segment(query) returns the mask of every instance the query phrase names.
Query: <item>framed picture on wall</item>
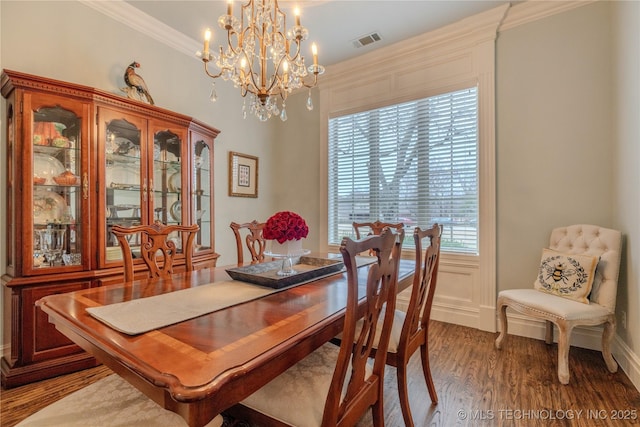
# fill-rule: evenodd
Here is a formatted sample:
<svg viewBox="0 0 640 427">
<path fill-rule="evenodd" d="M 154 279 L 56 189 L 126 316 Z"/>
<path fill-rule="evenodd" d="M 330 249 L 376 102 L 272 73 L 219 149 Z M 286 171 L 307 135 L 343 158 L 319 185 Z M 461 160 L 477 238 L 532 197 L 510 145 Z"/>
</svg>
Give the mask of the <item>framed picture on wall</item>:
<svg viewBox="0 0 640 427">
<path fill-rule="evenodd" d="M 258 198 L 258 157 L 234 152 L 229 152 L 229 196 L 244 197 L 249 197 Z"/>
</svg>

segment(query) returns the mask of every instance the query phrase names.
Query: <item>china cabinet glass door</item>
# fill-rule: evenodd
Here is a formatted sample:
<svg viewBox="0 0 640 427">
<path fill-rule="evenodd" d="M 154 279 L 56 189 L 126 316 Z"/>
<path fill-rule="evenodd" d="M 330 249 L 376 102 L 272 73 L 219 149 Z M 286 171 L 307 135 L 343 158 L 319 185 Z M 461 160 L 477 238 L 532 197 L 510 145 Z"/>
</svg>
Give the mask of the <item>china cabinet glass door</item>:
<svg viewBox="0 0 640 427">
<path fill-rule="evenodd" d="M 32 266 L 35 271 L 41 272 L 58 267 L 80 269 L 83 263 L 83 228 L 81 224 L 87 220 L 83 215 L 83 201 L 88 199 L 87 178 L 82 168 L 83 120 L 78 113 L 58 106 L 37 108 L 31 111 L 32 168 L 33 246 Z"/>
<path fill-rule="evenodd" d="M 213 241 L 212 207 L 213 205 L 213 177 L 212 173 L 213 157 L 213 139 L 204 137 L 194 132 L 191 133 L 192 162 L 191 171 L 193 175 L 193 184 L 191 188 L 191 200 L 193 217 L 193 222 L 198 224 L 200 227 L 195 243 L 196 247 L 196 252 L 211 250 Z"/>
<path fill-rule="evenodd" d="M 183 210 L 181 197 L 183 184 L 182 175 L 182 138 L 167 129 L 154 133 L 153 146 L 153 201 L 154 219 L 166 224 L 183 224 L 182 214 Z"/>
<path fill-rule="evenodd" d="M 104 200 L 106 225 L 105 236 L 105 255 L 107 262 L 122 260 L 121 250 L 115 237 L 110 231 L 114 224 L 127 227 L 144 224 L 146 192 L 146 167 L 142 161 L 145 150 L 143 136 L 144 121 L 133 118 L 125 118 L 109 111 L 101 111 L 104 125 L 103 131 L 100 136 L 104 141 L 104 177 Z M 134 247 L 139 246 L 141 242 L 134 237 L 134 241 L 129 243 Z"/>
<path fill-rule="evenodd" d="M 188 208 L 183 202 L 183 197 L 189 180 L 184 178 L 184 157 L 183 153 L 186 133 L 184 129 L 176 129 L 159 121 L 151 121 L 150 130 L 153 136 L 152 147 L 153 155 L 149 157 L 153 173 L 151 206 L 153 216 L 150 221 L 159 221 L 164 224 L 188 224 L 189 220 L 187 216 Z M 182 252 L 182 238 L 181 233 L 175 232 L 168 237 L 176 246 L 178 252 Z"/>
</svg>

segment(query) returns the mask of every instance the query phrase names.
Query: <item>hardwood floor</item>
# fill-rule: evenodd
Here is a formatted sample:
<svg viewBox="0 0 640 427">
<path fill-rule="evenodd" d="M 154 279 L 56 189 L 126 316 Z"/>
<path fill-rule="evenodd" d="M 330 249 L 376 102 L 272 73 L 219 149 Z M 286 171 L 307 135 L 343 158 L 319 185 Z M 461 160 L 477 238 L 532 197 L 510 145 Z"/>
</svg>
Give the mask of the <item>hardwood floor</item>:
<svg viewBox="0 0 640 427">
<path fill-rule="evenodd" d="M 570 353 L 571 382 L 565 387 L 558 382 L 556 374 L 557 346 L 547 346 L 544 342 L 515 336 L 507 337 L 503 351 L 494 350 L 496 334 L 465 327 L 433 321 L 430 333 L 430 344 L 432 372 L 439 399 L 438 405 L 431 405 L 417 354 L 411 359 L 409 389 L 413 414 L 416 426 L 576 426 L 616 426 L 640 425 L 640 393 L 621 370 L 614 374 L 608 372 L 600 352 L 572 347 Z M 42 407 L 110 373 L 106 367 L 97 367 L 89 370 L 8 390 L 2 390 L 1 399 L 0 426 L 10 427 Z M 396 376 L 394 368 L 388 368 L 386 374 L 385 419 L 387 427 L 402 427 L 403 423 L 396 392 Z M 358 427 L 367 427 L 372 425 L 368 414 L 359 422 Z"/>
</svg>

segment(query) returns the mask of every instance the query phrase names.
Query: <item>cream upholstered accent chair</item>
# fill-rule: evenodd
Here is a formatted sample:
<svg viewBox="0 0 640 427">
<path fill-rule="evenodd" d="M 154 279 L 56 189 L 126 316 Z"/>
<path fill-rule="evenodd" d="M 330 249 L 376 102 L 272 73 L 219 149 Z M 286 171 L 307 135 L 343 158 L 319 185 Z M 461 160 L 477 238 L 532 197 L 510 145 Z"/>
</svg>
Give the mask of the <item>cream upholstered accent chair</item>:
<svg viewBox="0 0 640 427">
<path fill-rule="evenodd" d="M 187 423 L 180 415 L 164 409 L 116 374 L 112 374 L 59 400 L 37 412 L 20 422 L 17 427 L 133 427 L 187 427 Z M 223 423 L 223 417 L 219 415 L 204 427 L 220 427 Z"/>
<path fill-rule="evenodd" d="M 157 220 L 154 224 L 125 227 L 116 225 L 112 227 L 111 231 L 116 237 L 123 255 L 125 281 L 129 282 L 134 280 L 134 268 L 133 251 L 129 241 L 135 235 L 140 234 L 141 243 L 139 249 L 142 257 L 148 269 L 148 277 L 169 278 L 173 273 L 173 264 L 178 254 L 183 254 L 185 261 L 185 271 L 193 271 L 192 257 L 194 240 L 199 228 L 198 224 L 188 225 L 165 225 Z M 173 234 L 180 243 L 179 248 L 171 237 Z"/>
<path fill-rule="evenodd" d="M 327 342 L 229 411 L 231 415 L 261 426 L 329 427 L 353 426 L 372 407 L 373 426 L 384 426 L 383 394 L 385 359 L 393 318 L 402 240 L 397 240 L 398 236 L 403 237 L 403 231 L 398 235 L 390 230 L 385 230 L 378 236 L 371 236 L 355 241 L 344 237 L 340 248 L 346 268 L 347 284 L 346 308 L 343 333 L 345 339 L 340 347 Z M 374 248 L 377 259 L 370 265 L 358 267 L 356 261 L 357 254 Z M 379 347 L 383 349 L 371 363 L 369 359 L 380 317 L 383 320 Z M 357 331 L 356 326 L 360 317 L 365 319 L 363 327 Z"/>
<path fill-rule="evenodd" d="M 252 222 L 240 224 L 235 222 L 230 223 L 230 228 L 233 230 L 236 241 L 237 251 L 237 262 L 239 265 L 244 263 L 244 249 L 245 243 L 251 257 L 251 262 L 254 263 L 263 261 L 265 257 L 266 240 L 262 235 L 265 223 L 260 223 L 254 219 Z M 240 230 L 246 230 L 244 245 Z"/>
<path fill-rule="evenodd" d="M 497 303 L 501 327 L 501 331 L 495 342 L 496 348 L 500 349 L 507 334 L 507 320 L 506 311 L 508 307 L 528 316 L 544 320 L 546 324 L 546 332 L 545 341 L 550 345 L 553 341 L 553 323 L 558 327 L 558 379 L 563 384 L 568 384 L 570 377 L 568 359 L 571 332 L 575 326 L 592 326 L 604 324 L 602 340 L 602 353 L 609 372 L 616 372 L 618 366 L 611 353 L 611 345 L 616 329 L 615 308 L 621 253 L 622 237 L 619 231 L 592 225 L 573 225 L 554 229 L 551 234 L 549 249 L 562 254 L 596 256 L 597 266 L 589 297 L 583 302 L 534 289 L 515 289 L 500 291 Z M 566 269 L 577 270 L 576 265 L 559 265 L 555 268 L 544 270 L 544 256 L 538 276 L 560 283 L 565 279 Z"/>
</svg>

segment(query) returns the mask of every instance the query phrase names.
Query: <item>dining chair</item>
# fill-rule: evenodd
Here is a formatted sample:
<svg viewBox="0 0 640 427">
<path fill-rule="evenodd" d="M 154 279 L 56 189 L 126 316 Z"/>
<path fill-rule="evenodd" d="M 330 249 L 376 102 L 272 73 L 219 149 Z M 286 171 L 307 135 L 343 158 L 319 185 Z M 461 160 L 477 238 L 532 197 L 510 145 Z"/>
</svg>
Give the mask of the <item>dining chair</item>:
<svg viewBox="0 0 640 427">
<path fill-rule="evenodd" d="M 373 336 L 378 332 L 380 336 L 380 348 L 386 350 L 393 318 L 403 231 L 398 234 L 390 230 L 385 230 L 379 235 L 356 240 L 345 237 L 342 241 L 340 249 L 346 269 L 347 286 L 346 293 L 346 305 L 343 334 L 347 338 L 340 347 L 327 343 L 321 346 L 229 411 L 230 415 L 262 426 L 329 427 L 353 426 L 371 407 L 374 426 L 384 426 L 383 391 L 385 359 L 386 353 L 380 352 L 371 363 L 369 357 L 373 347 Z M 358 268 L 356 261 L 357 253 L 374 249 L 377 258 L 372 264 Z M 364 318 L 363 327 L 356 331 L 356 326 L 360 317 Z M 376 330 L 381 323 L 383 330 Z"/>
<path fill-rule="evenodd" d="M 178 253 L 183 254 L 185 259 L 185 270 L 190 272 L 193 268 L 192 260 L 193 250 L 193 241 L 199 229 L 199 225 L 166 225 L 158 221 L 150 225 L 142 225 L 127 227 L 115 225 L 111 228 L 111 232 L 115 235 L 120 246 L 123 256 L 125 282 L 134 281 L 134 255 L 129 240 L 139 233 L 141 243 L 139 247 L 142 257 L 148 269 L 148 277 L 157 277 L 166 278 L 172 275 L 175 258 Z"/>
<path fill-rule="evenodd" d="M 396 367 L 399 399 L 405 425 L 409 427 L 414 426 L 408 396 L 408 364 L 412 355 L 420 348 L 423 374 L 432 403 L 437 405 L 438 399 L 430 368 L 428 339 L 429 333 L 430 314 L 436 288 L 440 257 L 440 249 L 442 226 L 435 223 L 431 228 L 423 230 L 418 227 L 414 228 L 415 258 L 415 272 L 407 311 L 395 310 L 394 322 L 386 361 L 388 365 Z M 423 252 L 423 242 L 426 238 L 430 243 Z"/>
<path fill-rule="evenodd" d="M 117 374 L 111 374 L 49 405 L 18 423 L 15 427 L 41 427 L 46 426 L 85 427 L 89 426 L 110 427 L 124 426 L 131 427 L 187 427 L 187 422 L 179 415 L 163 408 L 127 382 Z M 218 415 L 204 427 L 221 427 L 224 420 L 222 415 Z"/>
<path fill-rule="evenodd" d="M 387 227 L 392 228 L 399 231 L 404 229 L 404 223 L 394 223 L 382 222 L 378 220 L 372 222 L 362 222 L 364 223 L 353 222 L 352 225 L 354 229 L 356 235 L 356 239 L 361 239 L 362 236 L 367 235 L 379 235 L 383 229 Z M 363 233 L 368 230 L 367 234 Z"/>
<path fill-rule="evenodd" d="M 529 317 L 542 320 L 545 324 L 545 340 L 548 345 L 553 343 L 553 324 L 558 327 L 558 350 L 557 373 L 560 383 L 568 384 L 570 379 L 569 362 L 570 338 L 573 328 L 577 326 L 594 326 L 604 324 L 602 336 L 602 354 L 608 370 L 612 373 L 617 371 L 618 366 L 611 353 L 611 345 L 616 329 L 615 309 L 621 254 L 622 236 L 620 231 L 605 228 L 594 225 L 578 224 L 553 229 L 550 238 L 549 249 L 544 249 L 533 286 L 527 289 L 512 289 L 499 291 L 497 304 L 501 330 L 495 342 L 496 349 L 501 349 L 508 330 L 506 310 L 510 308 Z"/>
<path fill-rule="evenodd" d="M 391 228 L 397 230 L 397 231 L 404 230 L 404 223 L 392 223 L 382 222 L 377 220 L 373 222 L 362 222 L 364 223 L 353 222 L 352 225 L 354 229 L 356 235 L 356 239 L 360 239 L 364 236 L 371 235 L 379 235 L 383 229 L 387 228 Z M 369 255 L 373 255 L 373 251 L 369 251 Z"/>
<path fill-rule="evenodd" d="M 262 232 L 266 223 L 260 223 L 254 219 L 252 222 L 240 224 L 233 221 L 230 226 L 234 233 L 237 249 L 237 262 L 239 265 L 244 263 L 244 246 L 240 230 L 247 230 L 244 240 L 251 256 L 251 262 L 253 263 L 263 261 L 265 257 L 266 240 L 264 238 Z"/>
<path fill-rule="evenodd" d="M 438 399 L 430 368 L 428 340 L 430 316 L 433 300 L 436 288 L 440 254 L 440 243 L 442 231 L 442 226 L 436 223 L 431 228 L 423 230 L 419 227 L 415 227 L 413 234 L 415 246 L 415 271 L 407 312 L 398 309 L 394 311 L 394 316 L 386 358 L 386 364 L 395 367 L 397 371 L 397 384 L 399 400 L 405 426 L 410 427 L 414 426 L 409 402 L 408 387 L 408 364 L 412 355 L 420 348 L 423 374 L 432 403 L 437 405 Z M 373 355 L 381 348 L 378 344 L 379 336 L 375 337 Z M 341 335 L 331 341 L 335 343 L 341 343 L 345 336 Z M 423 242 L 427 238 L 430 244 L 423 250 Z"/>
</svg>

